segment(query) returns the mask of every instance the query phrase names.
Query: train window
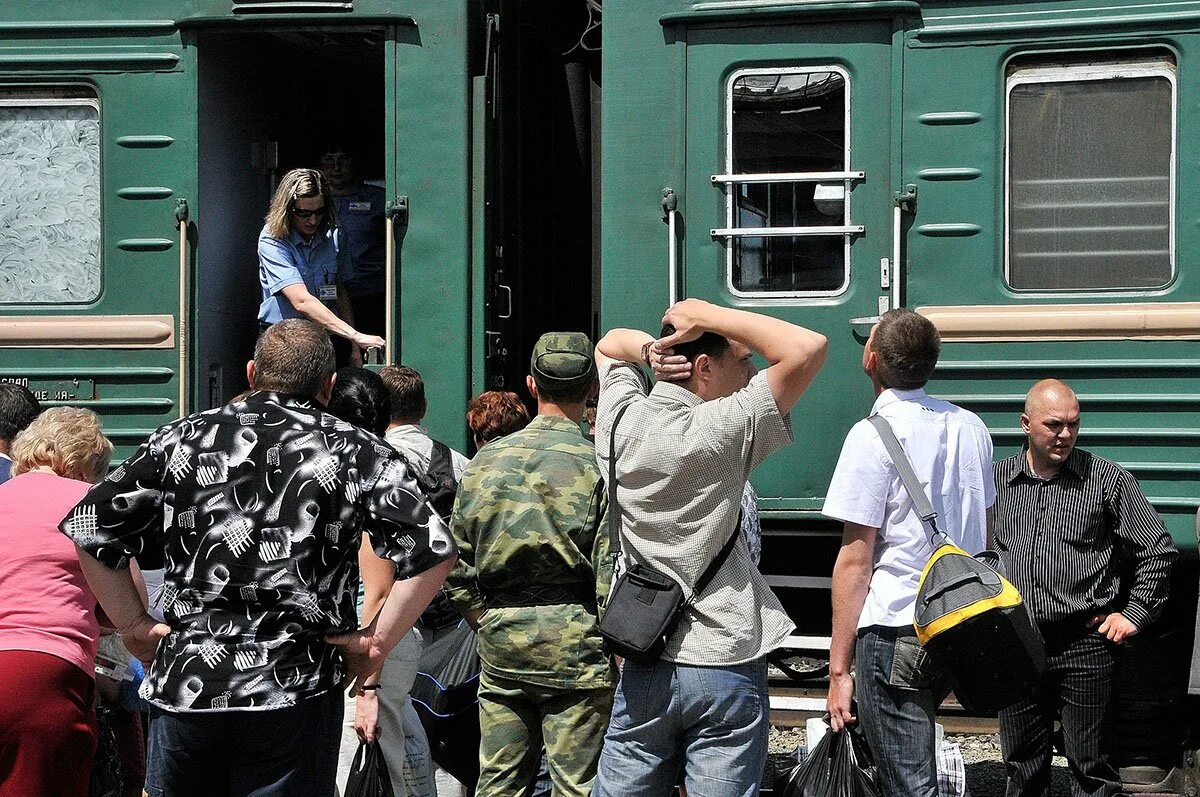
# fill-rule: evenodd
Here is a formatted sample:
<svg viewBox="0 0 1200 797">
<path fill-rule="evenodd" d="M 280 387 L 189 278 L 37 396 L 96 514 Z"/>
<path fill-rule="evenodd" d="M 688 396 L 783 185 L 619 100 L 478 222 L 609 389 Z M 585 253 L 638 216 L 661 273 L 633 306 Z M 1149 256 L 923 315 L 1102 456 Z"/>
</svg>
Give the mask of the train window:
<svg viewBox="0 0 1200 797">
<path fill-rule="evenodd" d="M 850 236 L 862 230 L 850 223 L 850 188 L 861 175 L 849 172 L 848 89 L 846 72 L 834 67 L 741 69 L 728 80 L 726 158 L 727 174 L 712 177 L 726 189 L 727 227 L 712 233 L 728 241 L 729 288 L 734 294 L 779 297 L 827 296 L 843 291 L 848 283 Z"/>
<path fill-rule="evenodd" d="M 1164 287 L 1174 274 L 1175 117 L 1176 85 L 1174 64 L 1161 58 L 1135 61 L 1016 68 L 1008 75 L 1006 182 L 1006 273 L 1012 289 L 1033 291 L 1134 290 Z"/>
<path fill-rule="evenodd" d="M 99 102 L 94 93 L 81 89 L 4 90 L 0 90 L 0 303 L 80 303 L 94 300 L 100 294 L 100 165 Z"/>
</svg>

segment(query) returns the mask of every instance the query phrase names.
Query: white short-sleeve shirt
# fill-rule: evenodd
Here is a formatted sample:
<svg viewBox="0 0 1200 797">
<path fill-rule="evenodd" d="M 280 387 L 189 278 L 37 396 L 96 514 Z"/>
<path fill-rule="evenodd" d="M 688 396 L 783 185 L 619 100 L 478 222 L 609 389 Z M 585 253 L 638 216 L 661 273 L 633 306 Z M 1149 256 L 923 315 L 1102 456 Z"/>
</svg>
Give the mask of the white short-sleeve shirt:
<svg viewBox="0 0 1200 797">
<path fill-rule="evenodd" d="M 827 517 L 879 529 L 874 550 L 874 567 L 868 594 L 858 625 L 898 627 L 911 624 L 920 575 L 932 552 L 930 528 L 920 520 L 876 429 L 864 419 L 848 432 L 822 511 Z M 888 390 L 879 395 L 871 411 L 888 420 L 926 490 L 937 516 L 938 526 L 957 544 L 972 554 L 986 549 L 986 512 L 996 499 L 992 469 L 992 443 L 986 426 L 977 415 L 943 400 L 930 397 L 922 390 Z"/>
</svg>

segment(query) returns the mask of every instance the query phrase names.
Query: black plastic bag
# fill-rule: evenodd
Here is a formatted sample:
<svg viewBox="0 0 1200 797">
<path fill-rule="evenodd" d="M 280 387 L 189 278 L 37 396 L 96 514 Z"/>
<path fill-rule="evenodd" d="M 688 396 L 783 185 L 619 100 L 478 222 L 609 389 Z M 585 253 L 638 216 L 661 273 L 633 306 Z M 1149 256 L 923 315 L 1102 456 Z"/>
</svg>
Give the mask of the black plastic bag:
<svg viewBox="0 0 1200 797">
<path fill-rule="evenodd" d="M 846 726 L 842 731 L 826 733 L 803 761 L 790 772 L 782 789 L 782 797 L 883 797 L 877 781 L 876 769 L 865 739 L 857 726 Z"/>
<path fill-rule="evenodd" d="M 352 763 L 343 797 L 395 797 L 387 768 L 382 752 L 377 742 L 368 743 L 360 742 Z"/>
</svg>

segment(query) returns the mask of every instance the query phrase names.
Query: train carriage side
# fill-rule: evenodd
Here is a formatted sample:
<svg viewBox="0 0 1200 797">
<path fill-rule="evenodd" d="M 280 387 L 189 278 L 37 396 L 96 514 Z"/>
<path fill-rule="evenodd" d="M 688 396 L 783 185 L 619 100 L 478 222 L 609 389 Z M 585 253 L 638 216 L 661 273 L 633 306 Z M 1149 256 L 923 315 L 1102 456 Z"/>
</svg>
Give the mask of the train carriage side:
<svg viewBox="0 0 1200 797">
<path fill-rule="evenodd" d="M 1181 740 L 1181 702 L 1195 608 L 1195 516 L 1200 500 L 1200 357 L 1200 276 L 1195 270 L 1197 200 L 1186 191 L 1200 158 L 1185 131 L 1194 125 L 1198 13 L 1149 3 L 949 2 L 640 3 L 613 1 L 605 6 L 602 324 L 653 328 L 667 303 L 682 295 L 767 312 L 822 331 L 830 340 L 829 363 L 793 414 L 796 441 L 754 474 L 765 521 L 764 570 L 801 628 L 791 645 L 812 651 L 827 646 L 829 572 L 841 532 L 818 513 L 845 431 L 869 410 L 873 397 L 859 364 L 870 322 L 888 307 L 907 306 L 930 317 L 943 333 L 943 353 L 929 391 L 977 411 L 992 429 L 998 458 L 1019 450 L 1023 394 L 1036 379 L 1056 375 L 1077 388 L 1084 413 L 1080 444 L 1131 469 L 1187 557 L 1178 572 L 1170 616 L 1159 625 L 1166 639 L 1137 667 L 1168 663 L 1154 678 L 1168 730 L 1154 752 L 1126 748 L 1124 763 L 1162 763 Z M 776 698 L 775 707 L 819 709 L 818 701 Z"/>
<path fill-rule="evenodd" d="M 91 406 L 99 412 L 122 457 L 158 426 L 184 413 L 218 405 L 245 388 L 244 368 L 258 330 L 257 238 L 273 188 L 287 169 L 313 165 L 331 147 L 352 149 L 362 177 L 384 187 L 393 244 L 389 249 L 389 358 L 419 367 L 431 382 L 429 425 L 460 447 L 465 441 L 460 407 L 471 386 L 469 333 L 470 201 L 468 3 L 408 4 L 368 0 L 296 4 L 238 0 L 132 0 L 124 3 L 9 4 L 0 14 L 0 379 L 20 380 L 48 402 Z"/>
<path fill-rule="evenodd" d="M 26 384 L 44 403 L 89 406 L 104 416 L 107 431 L 122 449 L 140 443 L 151 429 L 176 416 L 188 389 L 183 349 L 187 331 L 179 326 L 182 227 L 179 219 L 195 201 L 196 99 L 189 73 L 193 66 L 171 22 L 13 19 L 23 10 L 11 7 L 0 21 L 0 306 L 0 379 Z"/>
</svg>

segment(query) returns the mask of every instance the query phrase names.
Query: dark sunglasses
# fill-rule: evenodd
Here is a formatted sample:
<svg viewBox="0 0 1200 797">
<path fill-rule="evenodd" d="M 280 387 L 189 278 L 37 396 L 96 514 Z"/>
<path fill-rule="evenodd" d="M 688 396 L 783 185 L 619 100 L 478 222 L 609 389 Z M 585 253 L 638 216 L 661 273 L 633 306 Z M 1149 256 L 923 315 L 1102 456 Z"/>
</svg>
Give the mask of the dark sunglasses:
<svg viewBox="0 0 1200 797">
<path fill-rule="evenodd" d="M 313 210 L 303 210 L 294 208 L 290 210 L 292 214 L 301 219 L 308 219 L 317 216 L 324 216 L 326 212 L 325 208 L 320 208 Z"/>
</svg>

